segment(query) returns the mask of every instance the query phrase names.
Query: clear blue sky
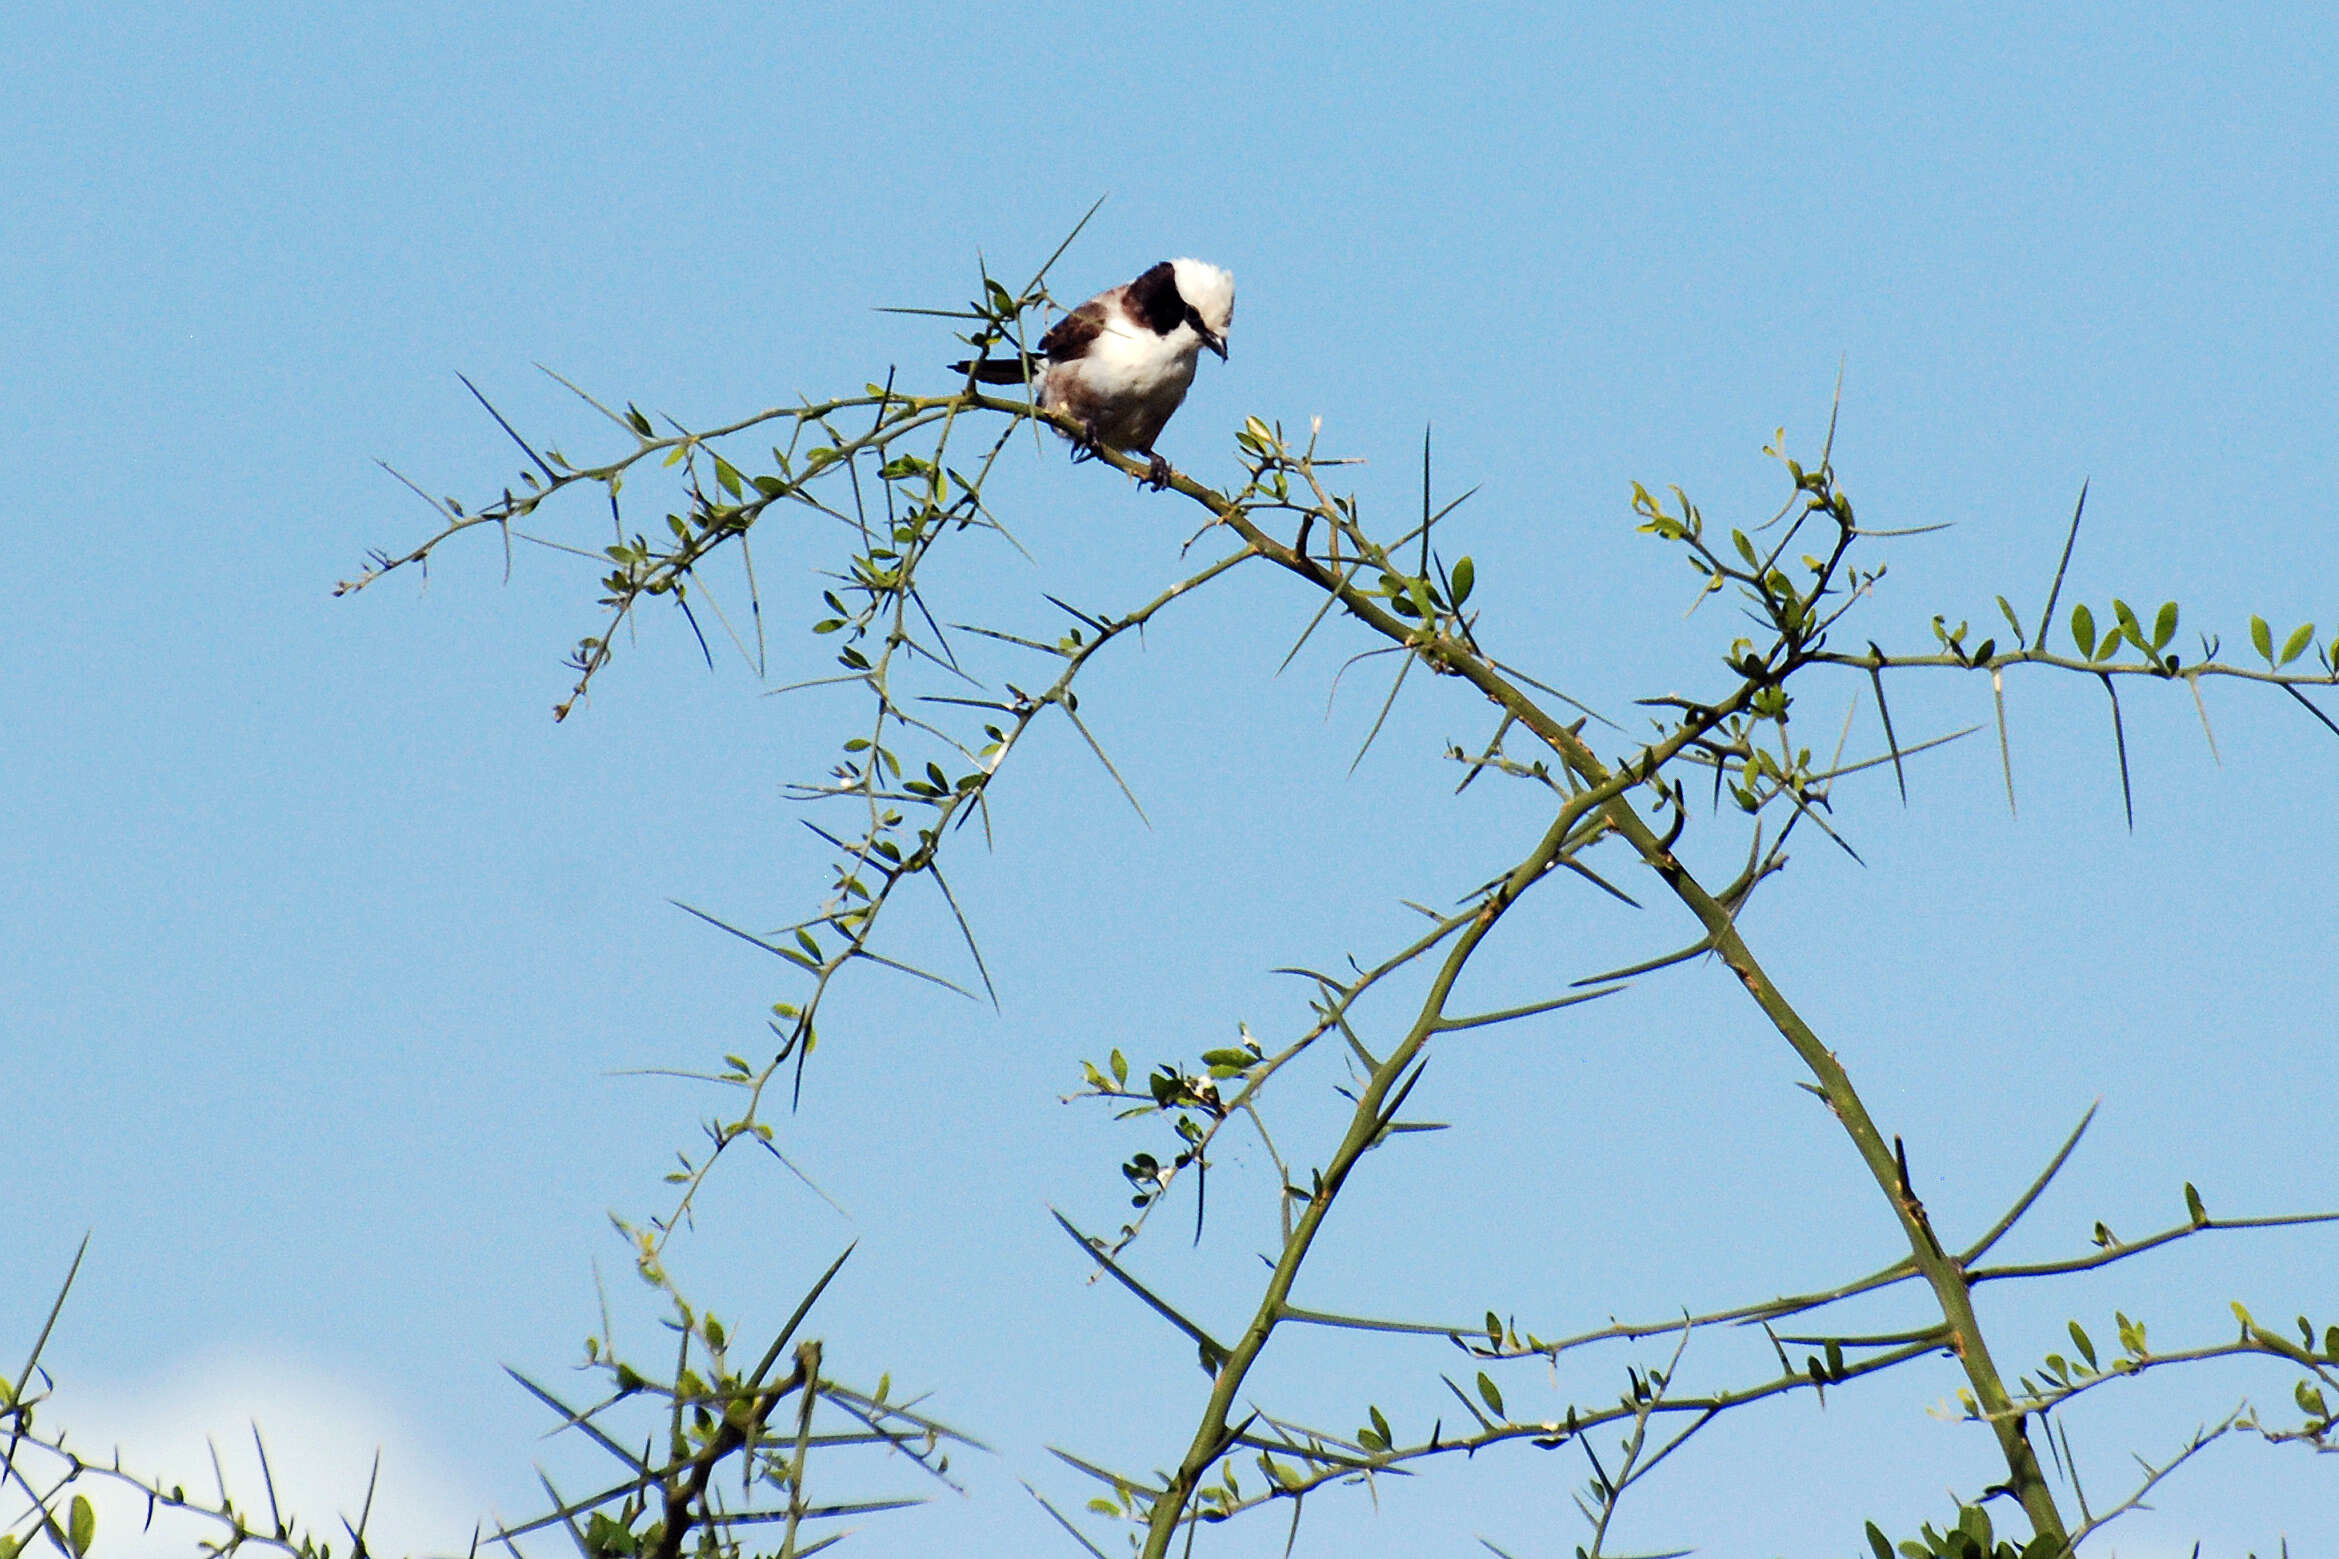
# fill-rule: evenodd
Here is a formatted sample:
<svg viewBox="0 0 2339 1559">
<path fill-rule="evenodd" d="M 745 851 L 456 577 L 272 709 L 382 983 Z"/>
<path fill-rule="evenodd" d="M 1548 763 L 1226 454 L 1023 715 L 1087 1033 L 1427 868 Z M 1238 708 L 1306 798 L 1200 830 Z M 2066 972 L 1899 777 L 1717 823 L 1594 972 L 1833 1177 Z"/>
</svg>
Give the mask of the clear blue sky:
<svg viewBox="0 0 2339 1559">
<path fill-rule="evenodd" d="M 1210 361 L 1163 447 L 1181 467 L 1224 480 L 1241 415 L 1323 419 L 1373 514 L 1411 503 L 1425 422 L 1481 574 L 1488 619 L 1526 662 L 1600 704 L 1709 683 L 1719 621 L 1680 622 L 1687 576 L 1628 525 L 1629 482 L 1681 483 L 1717 517 L 1769 512 L 1772 428 L 1809 450 L 1845 365 L 1838 469 L 1867 521 L 1958 527 L 1903 546 L 1868 623 L 1887 645 L 1919 647 L 1934 612 L 1994 623 L 1997 591 L 2035 613 L 2081 479 L 2095 484 L 2066 599 L 2166 599 L 2237 646 L 2249 613 L 2335 630 L 2339 36 L 2319 7 L 2156 7 L 1940 22 L 1865 6 L 1346 9 L 303 7 L 28 7 L 1 20 L 0 431 L 15 578 L 0 652 L 0 1063 L 15 1121 L 0 1339 L 27 1337 L 82 1232 L 96 1238 L 51 1359 L 106 1424 L 361 1411 L 410 1456 L 416 1510 L 532 1509 L 540 1416 L 495 1366 L 558 1374 L 595 1320 L 593 1261 L 626 1282 L 605 1211 L 643 1212 L 701 1106 L 683 1087 L 609 1075 L 755 1048 L 784 972 L 664 902 L 778 924 L 812 902 L 819 859 L 780 791 L 829 761 L 832 707 L 776 699 L 657 620 L 566 726 L 547 718 L 590 585 L 561 559 L 471 545 L 352 601 L 328 597 L 370 546 L 409 543 L 430 518 L 374 461 L 469 499 L 511 479 L 512 454 L 453 377 L 464 370 L 528 429 L 582 456 L 596 430 L 531 364 L 697 423 L 901 371 L 939 383 L 944 333 L 873 308 L 965 297 L 979 252 L 1019 272 L 1110 191 L 1058 276 L 1074 296 L 1176 252 L 1229 265 L 1242 289 L 1231 362 Z M 1416 690 L 1353 778 L 1371 692 L 1322 710 L 1343 637 L 1270 674 L 1312 603 L 1264 578 L 1193 603 L 1083 699 L 1154 819 L 1145 830 L 1062 731 L 1000 796 L 998 853 L 960 868 L 1003 998 L 999 1012 L 876 981 L 825 1044 L 784 1145 L 850 1216 L 759 1170 L 730 1178 L 679 1266 L 724 1313 L 772 1317 L 848 1238 L 864 1242 L 824 1321 L 840 1369 L 914 1384 L 999 1453 L 965 1460 L 972 1491 L 855 1540 L 864 1552 L 1061 1552 L 1015 1477 L 1079 1498 L 1044 1442 L 1142 1468 L 1172 1459 L 1202 1395 L 1187 1349 L 1085 1273 L 1044 1209 L 1114 1219 L 1130 1138 L 1054 1101 L 1115 1043 L 1143 1062 L 1290 1025 L 1296 997 L 1267 970 L 1387 947 L 1411 898 L 1458 893 L 1527 814 L 1451 786 L 1433 754 L 1486 722 L 1443 688 Z M 1981 740 L 1923 762 L 1904 813 L 1884 783 L 1844 797 L 1867 869 L 1806 845 L 1749 930 L 1911 1150 L 1944 1224 L 1976 1228 L 2099 1094 L 2096 1133 L 2023 1246 L 2041 1256 L 2175 1220 L 2187 1178 L 2222 1212 L 2329 1206 L 2338 745 L 2285 700 L 2212 691 L 2222 766 L 2173 691 L 2129 700 L 2138 828 L 2125 830 L 2100 695 L 2027 676 L 2009 686 L 2020 820 Z M 1375 1171 L 1324 1251 L 1322 1303 L 1442 1318 L 1502 1307 L 1542 1333 L 1842 1278 L 1890 1258 L 1893 1232 L 1751 1008 L 1697 970 L 1456 1054 L 1424 1087 L 1458 1129 Z M 1652 1492 L 1634 1541 L 1726 1553 L 1850 1553 L 1866 1515 L 1906 1532 L 1984 1478 L 1976 1437 L 1925 1417 L 1948 1374 L 1777 1409 L 1716 1432 Z M 983 558 L 988 610 L 1041 626 L 1040 591 L 1121 609 L 1172 575 L 1189 513 L 1051 451 L 1015 455 L 1032 560 Z M 1577 1462 L 1522 1453 L 1312 1505 L 1300 1552 L 1572 1552 Z M 2017 1358 L 2055 1346 L 2062 1316 L 2144 1312 L 2158 1343 L 2225 1336 L 2227 1300 L 2335 1321 L 2330 1236 L 2202 1243 L 2001 1315 Z M 2211 1454 L 2115 1541 L 2122 1554 L 2339 1546 L 2331 1468 L 2240 1446 Z M 2279 1405 L 2289 1377 L 2260 1369 L 2135 1392 L 2075 1427 L 2101 1487 L 2248 1392 Z M 1590 897 L 1557 901 L 1488 966 L 1506 990 L 1687 939 L 1670 907 L 1620 921 Z M 1410 1422 L 1439 1413 L 1441 1346 L 1358 1359 L 1298 1353 L 1273 1379 L 1345 1428 L 1369 1397 Z M 1255 1281 L 1236 1221 L 1196 1253 L 1164 1239 L 1149 1271 L 1224 1326 Z M 1987 687 L 1944 678 L 1894 710 L 1907 735 L 1987 718 Z M 773 549 L 775 622 L 804 617 L 813 558 Z M 1268 1519 L 1218 1536 L 1228 1553 L 1282 1542 Z"/>
</svg>

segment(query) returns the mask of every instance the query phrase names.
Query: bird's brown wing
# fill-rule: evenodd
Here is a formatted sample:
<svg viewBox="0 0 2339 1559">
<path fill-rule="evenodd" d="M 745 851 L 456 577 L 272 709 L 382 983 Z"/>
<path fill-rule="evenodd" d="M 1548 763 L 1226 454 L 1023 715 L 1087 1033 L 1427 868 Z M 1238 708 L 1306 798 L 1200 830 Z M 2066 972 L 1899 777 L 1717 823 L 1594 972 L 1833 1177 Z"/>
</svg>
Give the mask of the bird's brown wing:
<svg viewBox="0 0 2339 1559">
<path fill-rule="evenodd" d="M 1091 345 L 1105 329 L 1110 293 L 1090 300 L 1068 314 L 1042 335 L 1039 344 L 1041 353 L 1052 362 L 1072 361 L 1085 356 Z"/>
</svg>

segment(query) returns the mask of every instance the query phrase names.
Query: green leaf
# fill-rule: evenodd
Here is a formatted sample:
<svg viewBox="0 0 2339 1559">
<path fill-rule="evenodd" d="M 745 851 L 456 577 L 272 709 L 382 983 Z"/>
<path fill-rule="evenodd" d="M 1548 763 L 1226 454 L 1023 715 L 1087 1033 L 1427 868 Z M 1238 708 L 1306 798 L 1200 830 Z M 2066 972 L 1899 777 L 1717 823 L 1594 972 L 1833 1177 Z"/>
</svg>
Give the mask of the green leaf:
<svg viewBox="0 0 2339 1559">
<path fill-rule="evenodd" d="M 68 1521 L 68 1535 L 70 1546 L 76 1556 L 86 1554 L 93 1543 L 96 1524 L 96 1514 L 87 1497 L 77 1494 L 71 1504 Z"/>
<path fill-rule="evenodd" d="M 1393 1434 L 1389 1425 L 1377 1406 L 1370 1406 L 1368 1410 L 1373 1427 L 1385 1447 L 1393 1444 Z"/>
<path fill-rule="evenodd" d="M 1488 1374 L 1482 1371 L 1477 1376 L 1477 1385 L 1480 1396 L 1497 1416 L 1507 1417 L 1500 1391 Z"/>
<path fill-rule="evenodd" d="M 1734 529 L 1731 535 L 1736 548 L 1742 557 L 1750 566 L 1759 567 L 1759 557 L 1749 538 L 1743 531 Z"/>
<path fill-rule="evenodd" d="M 1960 1507 L 1958 1531 L 1970 1538 L 1983 1553 L 1987 1553 L 1993 1542 L 1992 1526 L 1986 1510 L 1979 1504 Z"/>
<path fill-rule="evenodd" d="M 2271 663 L 2274 659 L 2269 626 L 2262 617 L 2252 614 L 2249 631 L 2252 644 L 2259 654 Z"/>
<path fill-rule="evenodd" d="M 1866 1523 L 1866 1536 L 1872 1551 L 1876 1559 L 1895 1559 L 1894 1551 L 1890 1541 L 1873 1521 Z"/>
<path fill-rule="evenodd" d="M 2280 658 L 2280 665 L 2286 666 L 2301 655 L 2312 644 L 2316 626 L 2310 622 L 2297 629 L 2285 643 Z"/>
<path fill-rule="evenodd" d="M 2193 1184 L 2188 1181 L 2184 1187 L 2185 1199 L 2189 1215 L 2194 1226 L 2199 1227 L 2208 1221 L 2203 1200 Z"/>
<path fill-rule="evenodd" d="M 1474 587 L 1475 577 L 1474 563 L 1470 556 L 1465 555 L 1454 564 L 1450 578 L 1454 605 L 1457 609 L 1468 599 Z M 2311 627 L 2307 632 L 2311 635 Z"/>
<path fill-rule="evenodd" d="M 2071 632 L 2077 648 L 2082 658 L 2093 660 L 2096 643 L 2096 629 L 2092 612 L 2083 602 L 2074 606 L 2071 618 Z"/>
<path fill-rule="evenodd" d="M 2068 1329 L 2075 1345 L 2091 1370 L 2098 1369 L 2097 1358 L 2094 1346 L 2086 1333 L 2075 1319 L 2068 1323 Z"/>
<path fill-rule="evenodd" d="M 2164 649 L 2173 638 L 2177 628 L 2179 613 L 2178 604 L 2172 601 L 2163 603 L 2156 616 L 2152 642 L 2152 648 L 2156 653 Z"/>
<path fill-rule="evenodd" d="M 808 930 L 799 928 L 795 934 L 797 943 L 803 948 L 806 953 L 816 960 L 822 956 L 819 945 Z"/>
</svg>

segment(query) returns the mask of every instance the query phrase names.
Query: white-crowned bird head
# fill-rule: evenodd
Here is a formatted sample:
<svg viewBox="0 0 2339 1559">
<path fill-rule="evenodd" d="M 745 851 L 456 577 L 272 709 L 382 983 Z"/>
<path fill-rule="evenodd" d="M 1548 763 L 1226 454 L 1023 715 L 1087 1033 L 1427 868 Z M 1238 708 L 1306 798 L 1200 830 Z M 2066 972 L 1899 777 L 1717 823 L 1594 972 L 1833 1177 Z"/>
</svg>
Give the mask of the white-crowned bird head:
<svg viewBox="0 0 2339 1559">
<path fill-rule="evenodd" d="M 1225 359 L 1234 310 L 1234 280 L 1230 272 L 1207 262 L 1190 258 L 1177 258 L 1170 263 L 1177 290 L 1187 307 L 1188 321 L 1209 348 Z"/>
</svg>

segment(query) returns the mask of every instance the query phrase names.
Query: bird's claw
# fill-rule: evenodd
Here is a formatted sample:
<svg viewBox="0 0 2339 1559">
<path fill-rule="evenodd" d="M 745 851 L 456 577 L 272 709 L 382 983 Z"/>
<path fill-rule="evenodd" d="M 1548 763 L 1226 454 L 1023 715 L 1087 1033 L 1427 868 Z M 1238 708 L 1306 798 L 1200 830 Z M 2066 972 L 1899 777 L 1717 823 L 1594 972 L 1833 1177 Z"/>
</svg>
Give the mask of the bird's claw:
<svg viewBox="0 0 2339 1559">
<path fill-rule="evenodd" d="M 1148 461 L 1147 473 L 1139 480 L 1156 491 L 1165 490 L 1177 475 L 1169 462 L 1157 452 L 1147 451 Z M 1104 447 L 1102 439 L 1093 427 L 1086 427 L 1079 433 L 1071 436 L 1073 463 L 1096 459 Z"/>
</svg>

